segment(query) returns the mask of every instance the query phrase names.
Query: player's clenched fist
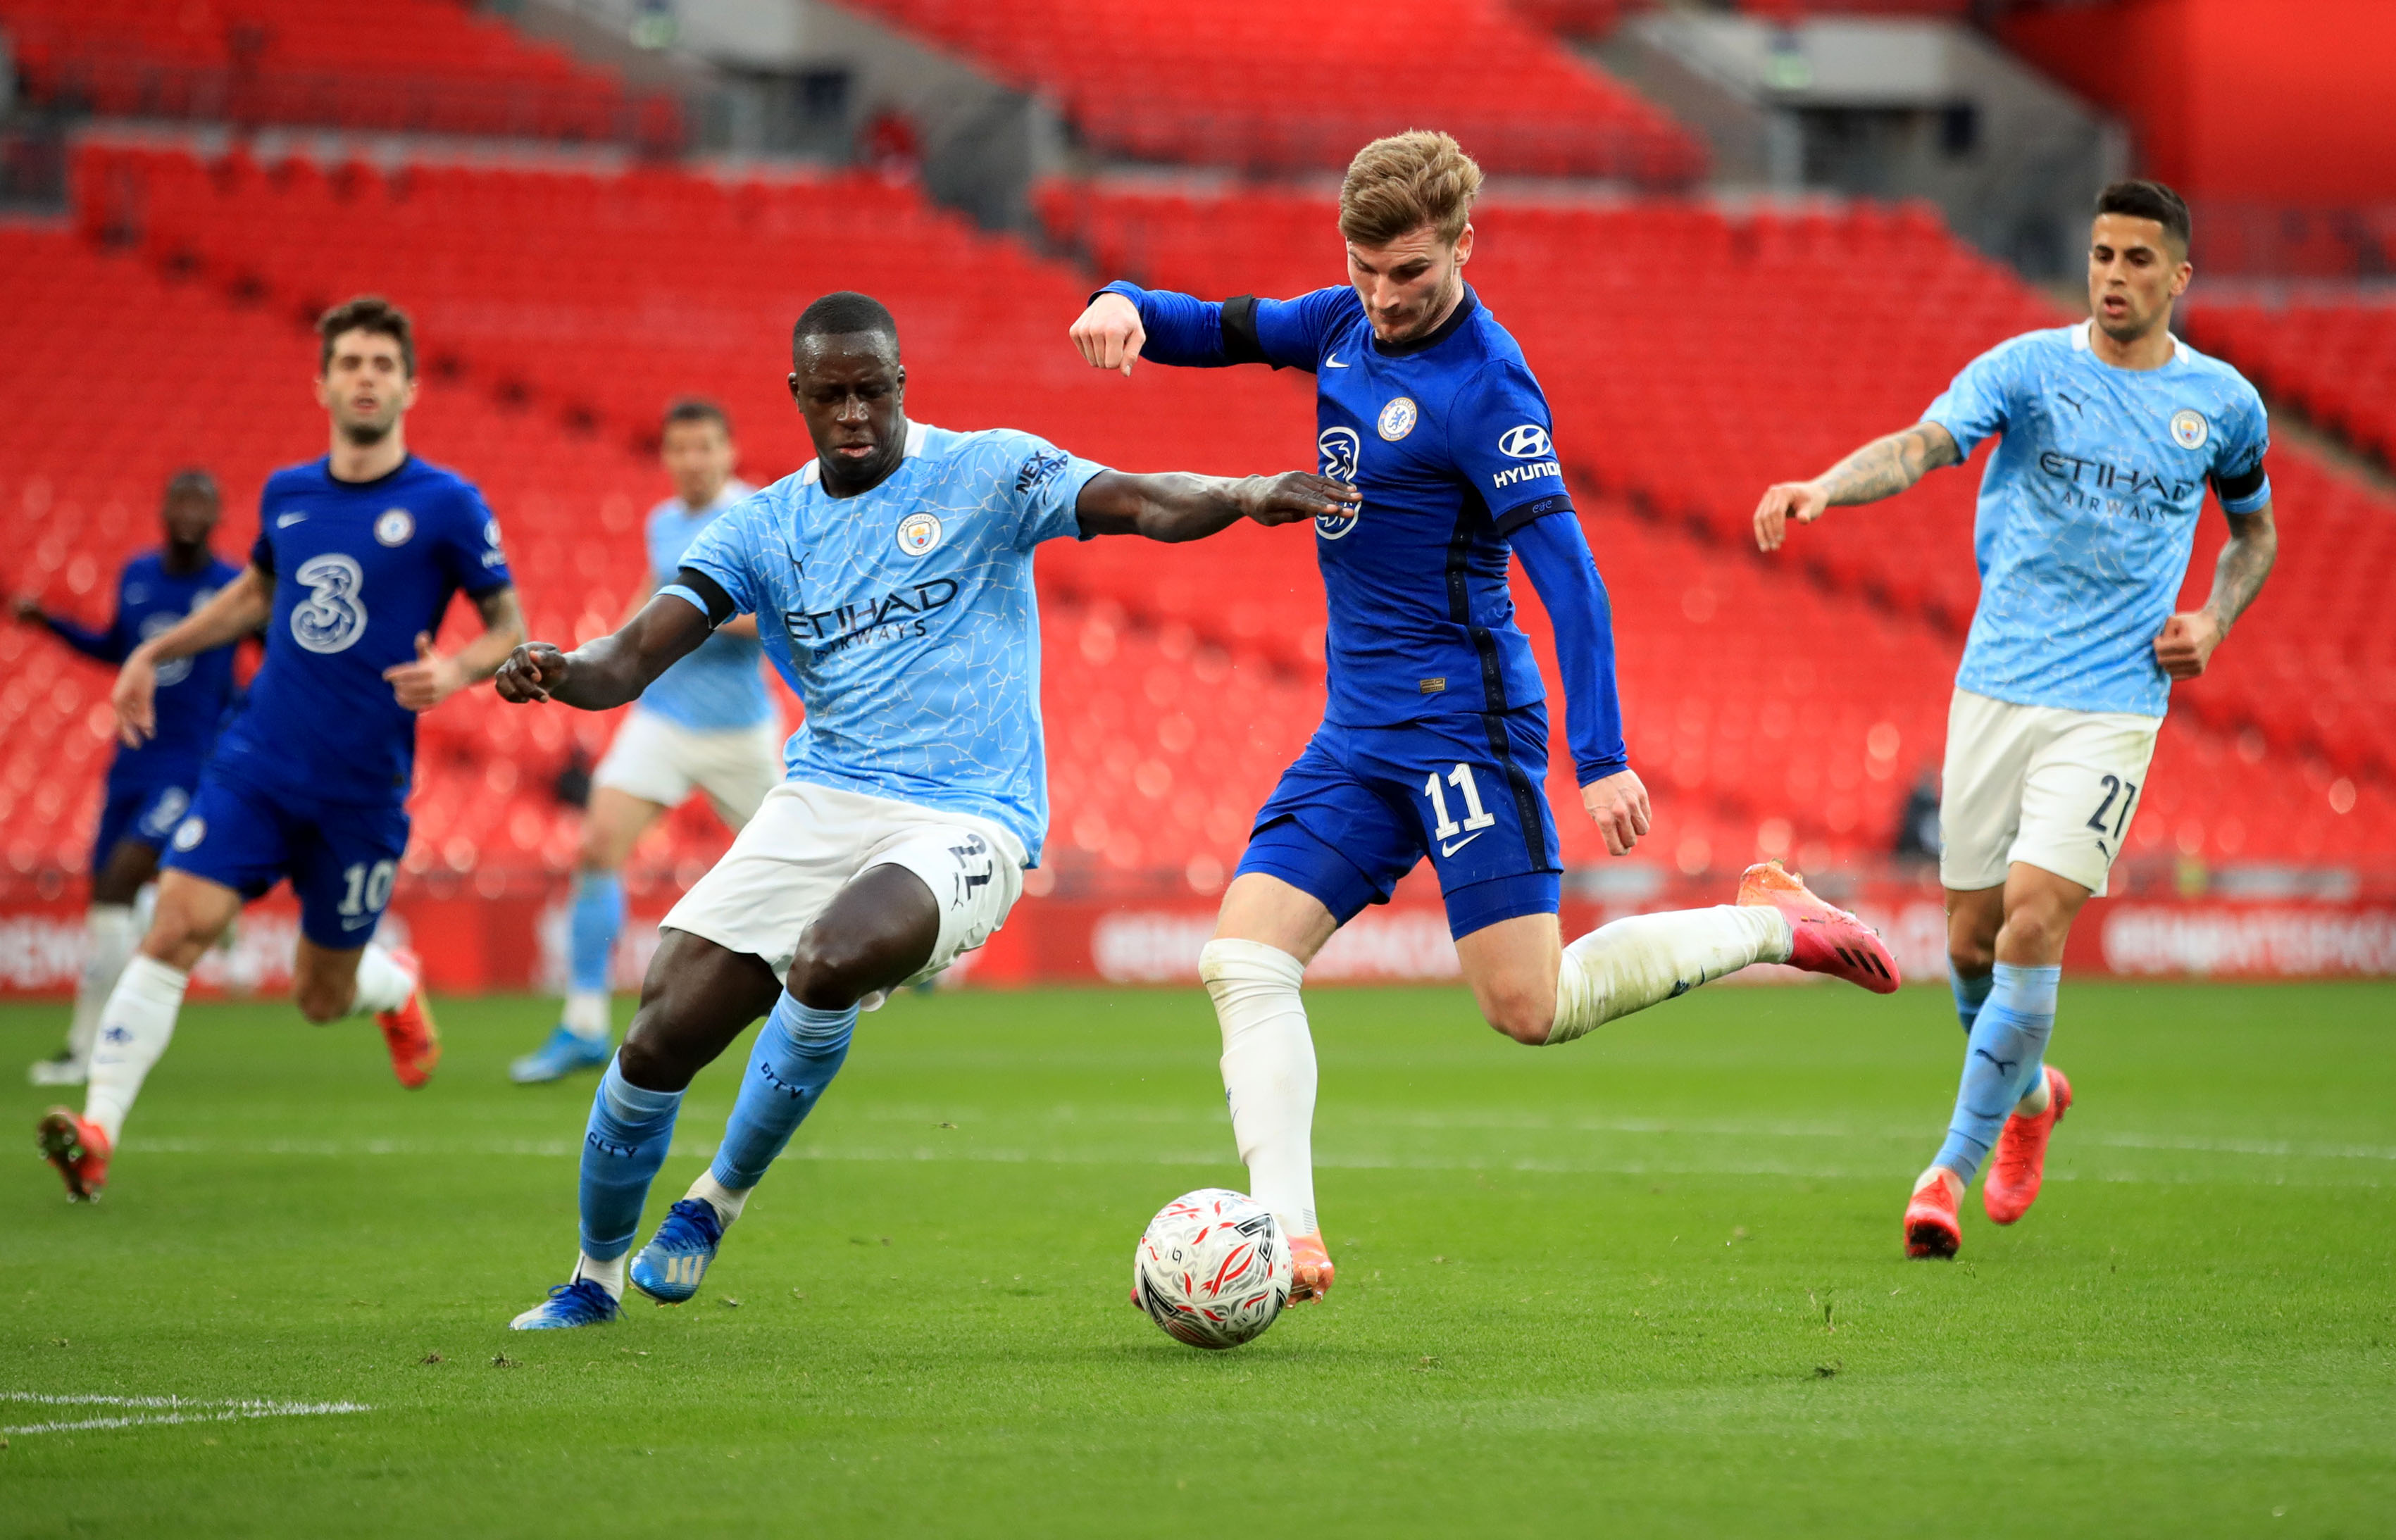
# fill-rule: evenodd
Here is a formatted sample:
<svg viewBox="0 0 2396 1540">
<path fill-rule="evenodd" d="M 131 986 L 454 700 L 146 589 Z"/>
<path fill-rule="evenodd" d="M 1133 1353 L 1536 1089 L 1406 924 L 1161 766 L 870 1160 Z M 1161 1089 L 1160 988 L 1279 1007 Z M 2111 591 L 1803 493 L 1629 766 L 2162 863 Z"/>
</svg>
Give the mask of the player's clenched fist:
<svg viewBox="0 0 2396 1540">
<path fill-rule="evenodd" d="M 2173 614 L 2152 644 L 2157 662 L 2170 679 L 2183 682 L 2202 676 L 2225 631 L 2220 622 L 2209 610 Z"/>
<path fill-rule="evenodd" d="M 1292 471 L 1271 476 L 1250 476 L 1239 485 L 1245 516 L 1258 524 L 1272 526 L 1312 520 L 1324 516 L 1353 515 L 1361 501 L 1361 494 L 1354 486 L 1313 473 Z"/>
<path fill-rule="evenodd" d="M 1829 503 L 1827 491 L 1817 482 L 1778 484 L 1767 488 L 1753 516 L 1754 530 L 1760 551 L 1777 551 L 1784 540 L 1787 521 L 1791 518 L 1804 524 L 1821 517 Z"/>
<path fill-rule="evenodd" d="M 1651 829 L 1652 814 L 1648 793 L 1635 772 L 1627 768 L 1582 787 L 1583 805 L 1597 826 L 1611 856 L 1626 856 Z"/>
<path fill-rule="evenodd" d="M 513 703 L 532 703 L 549 700 L 553 691 L 563 687 L 569 666 L 566 656 L 559 648 L 548 643 L 531 642 L 515 647 L 495 675 L 495 686 L 501 699 Z"/>
<path fill-rule="evenodd" d="M 1070 335 L 1085 361 L 1100 369 L 1118 369 L 1128 378 L 1147 339 L 1136 305 L 1120 294 L 1104 293 L 1096 298 L 1070 328 Z"/>
</svg>

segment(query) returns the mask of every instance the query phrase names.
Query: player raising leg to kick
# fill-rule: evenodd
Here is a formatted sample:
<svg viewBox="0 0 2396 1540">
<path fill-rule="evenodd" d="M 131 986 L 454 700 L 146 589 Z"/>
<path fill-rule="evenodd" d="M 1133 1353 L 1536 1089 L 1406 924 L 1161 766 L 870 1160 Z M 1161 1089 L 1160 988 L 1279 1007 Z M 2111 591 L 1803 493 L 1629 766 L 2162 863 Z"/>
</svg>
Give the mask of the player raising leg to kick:
<svg viewBox="0 0 2396 1540">
<path fill-rule="evenodd" d="M 1320 1296 L 1333 1278 L 1313 1200 L 1311 1137 L 1317 1069 L 1299 990 L 1304 969 L 1334 933 L 1427 856 L 1437 870 L 1462 969 L 1485 1021 L 1524 1044 L 1560 1043 L 1755 962 L 1790 962 L 1884 992 L 1897 987 L 1896 962 L 1872 933 L 1771 863 L 1748 871 L 1733 906 L 1622 919 L 1564 947 L 1558 925 L 1561 867 L 1555 825 L 1539 783 L 1549 759 L 1543 684 L 1508 594 L 1509 554 L 1520 557 L 1554 624 L 1582 801 L 1614 855 L 1627 854 L 1649 830 L 1649 796 L 1627 761 L 1616 693 L 1609 603 L 1567 492 L 1546 401 L 1518 346 L 1463 282 L 1481 172 L 1448 135 L 1417 131 L 1367 144 L 1348 168 L 1338 212 L 1351 282 L 1284 302 L 1240 297 L 1218 304 L 1115 282 L 1095 298 L 1071 331 L 1089 364 L 1129 373 L 1138 357 L 1189 366 L 1265 362 L 1317 374 L 1319 447 L 1325 473 L 1358 484 L 1363 505 L 1317 519 L 1315 544 L 1329 608 L 1325 721 L 1262 808 L 1200 967 L 1223 1029 L 1222 1074 L 1251 1188 L 1291 1236 L 1298 1300 Z"/>
<path fill-rule="evenodd" d="M 301 905 L 294 998 L 309 1021 L 375 1016 L 403 1086 L 421 1086 L 440 1052 L 413 958 L 373 943 L 407 840 L 415 715 L 493 671 L 524 632 L 494 519 L 473 485 L 407 453 L 402 418 L 416 396 L 415 356 L 408 318 L 383 299 L 366 296 L 332 309 L 320 321 L 319 399 L 330 417 L 332 445 L 326 458 L 275 471 L 261 492 L 260 530 L 247 569 L 189 618 L 133 650 L 113 696 L 124 740 L 137 746 L 157 735 L 159 682 L 178 663 L 266 627 L 266 657 L 241 710 L 222 734 L 164 862 L 153 924 L 103 1008 L 83 1114 L 54 1108 L 38 1124 L 39 1145 L 77 1200 L 98 1197 L 127 1111 L 172 1035 L 192 967 L 251 900 L 287 876 Z M 474 598 L 486 631 L 454 656 L 436 653 L 431 639 L 459 589 Z"/>
<path fill-rule="evenodd" d="M 737 834 L 780 777 L 781 720 L 764 680 L 755 619 L 745 616 L 727 622 L 642 693 L 594 774 L 582 827 L 580 870 L 570 916 L 570 979 L 562 1019 L 540 1049 L 512 1063 L 511 1077 L 519 1083 L 540 1083 L 606 1065 L 612 1050 L 608 969 L 625 910 L 618 872 L 644 831 L 698 788 L 708 795 L 717 814 Z M 647 515 L 646 548 L 651 578 L 625 613 L 627 622 L 678 569 L 683 555 L 712 521 L 754 490 L 733 477 L 737 456 L 727 416 L 712 402 L 678 402 L 666 412 L 660 457 L 676 490 Z"/>
<path fill-rule="evenodd" d="M 767 1013 L 713 1163 L 670 1213 L 628 1271 L 631 1283 L 666 1303 L 690 1298 L 744 1201 L 844 1062 L 859 1011 L 901 985 L 931 976 L 1000 927 L 1039 854 L 1047 821 L 1032 551 L 1048 538 L 1130 533 L 1167 541 L 1201 538 L 1245 517 L 1271 525 L 1329 515 L 1353 503 L 1352 490 L 1310 473 L 1241 479 L 1116 473 L 1012 430 L 955 433 L 907 420 L 896 325 L 886 309 L 864 295 L 839 292 L 811 303 L 793 328 L 791 388 L 819 458 L 717 520 L 684 556 L 676 578 L 619 631 L 566 655 L 543 643 L 520 648 L 499 675 L 502 697 L 605 710 L 631 699 L 736 614 L 756 615 L 766 653 L 808 709 L 784 756 L 789 770 L 725 856 L 670 912 L 632 1025 L 593 1100 L 581 1163 L 579 1249 L 570 1279 L 512 1321 L 519 1330 L 578 1327 L 615 1319 L 646 1192 L 667 1153 L 685 1088 L 757 1017 Z"/>
<path fill-rule="evenodd" d="M 2043 1058 L 2055 1020 L 2066 936 L 2082 905 L 2103 891 L 2139 799 L 2172 681 L 2194 678 L 2263 584 L 2277 553 L 2262 401 L 2237 371 L 2180 343 L 2168 329 L 2174 301 L 2190 281 L 2188 207 L 2159 182 L 2113 184 L 2098 197 L 2088 261 L 2090 321 L 2017 337 L 1971 362 L 1914 427 L 1867 445 L 1813 481 L 1771 486 L 1754 514 L 1759 546 L 1777 551 L 1789 523 L 1892 496 L 1999 434 L 1979 494 L 1975 544 L 1982 582 L 1950 708 L 1941 808 L 1941 881 L 1947 890 L 1950 972 L 1967 1054 L 1947 1139 L 1916 1184 L 1903 1221 L 1909 1255 L 1951 1257 L 1960 1246 L 1959 1201 L 1993 1149 L 1983 1207 L 2001 1225 L 2019 1220 L 2038 1194 L 2049 1134 L 2072 1103 L 2071 1083 Z M 2210 598 L 2200 611 L 2174 614 L 2209 481 L 2230 524 Z"/>
<path fill-rule="evenodd" d="M 233 644 L 187 658 L 160 671 L 155 699 L 156 735 L 140 747 L 119 745 L 111 763 L 92 857 L 87 952 L 65 1048 L 28 1069 L 34 1085 L 84 1084 L 101 1009 L 138 943 L 137 898 L 156 875 L 160 852 L 190 805 L 205 760 L 237 691 Z M 204 471 L 186 469 L 168 481 L 160 514 L 166 543 L 128 562 L 119 578 L 116 612 L 107 629 L 95 631 L 44 611 L 36 600 L 21 596 L 15 604 L 19 619 L 45 626 L 73 650 L 110 665 L 122 665 L 139 643 L 160 634 L 199 608 L 240 574 L 208 547 L 220 511 L 217 483 Z"/>
</svg>

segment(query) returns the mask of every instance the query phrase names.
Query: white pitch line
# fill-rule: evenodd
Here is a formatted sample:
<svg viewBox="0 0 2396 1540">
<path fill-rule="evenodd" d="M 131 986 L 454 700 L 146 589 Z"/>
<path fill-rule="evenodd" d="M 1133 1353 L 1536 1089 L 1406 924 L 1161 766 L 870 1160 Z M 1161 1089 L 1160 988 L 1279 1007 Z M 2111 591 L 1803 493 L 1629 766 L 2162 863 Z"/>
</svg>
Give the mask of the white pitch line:
<svg viewBox="0 0 2396 1540">
<path fill-rule="evenodd" d="M 21 1404 L 167 1409 L 164 1414 L 93 1417 L 0 1427 L 0 1436 L 281 1417 L 358 1414 L 374 1410 L 368 1405 L 345 1401 L 304 1403 L 255 1400 L 205 1401 L 176 1397 L 125 1397 L 106 1395 L 63 1395 L 16 1391 L 0 1393 L 0 1401 Z"/>
</svg>

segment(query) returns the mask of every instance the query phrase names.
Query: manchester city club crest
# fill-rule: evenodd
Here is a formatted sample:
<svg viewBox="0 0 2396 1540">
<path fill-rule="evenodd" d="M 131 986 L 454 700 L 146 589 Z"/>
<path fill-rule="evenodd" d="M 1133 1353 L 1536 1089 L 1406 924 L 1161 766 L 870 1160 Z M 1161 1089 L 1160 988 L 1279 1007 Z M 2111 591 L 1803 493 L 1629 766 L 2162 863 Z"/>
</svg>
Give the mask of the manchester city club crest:
<svg viewBox="0 0 2396 1540">
<path fill-rule="evenodd" d="M 397 547 L 404 544 L 411 538 L 414 527 L 412 516 L 406 509 L 393 508 L 386 511 L 378 517 L 374 525 L 374 533 L 377 539 L 387 547 Z"/>
<path fill-rule="evenodd" d="M 921 557 L 931 551 L 939 542 L 942 533 L 942 523 L 934 513 L 920 511 L 905 516 L 898 524 L 896 532 L 897 543 L 901 551 L 912 557 Z"/>
<path fill-rule="evenodd" d="M 2205 418 L 2194 409 L 2182 409 L 2175 414 L 2170 421 L 2170 429 L 2175 442 L 2183 448 L 2193 451 L 2202 448 L 2207 442 L 2209 435 L 2209 426 Z"/>
<path fill-rule="evenodd" d="M 1418 408 L 1410 398 L 1402 396 L 1391 400 L 1380 413 L 1377 425 L 1378 433 L 1385 441 L 1395 442 L 1404 438 L 1411 431 L 1418 418 Z"/>
</svg>

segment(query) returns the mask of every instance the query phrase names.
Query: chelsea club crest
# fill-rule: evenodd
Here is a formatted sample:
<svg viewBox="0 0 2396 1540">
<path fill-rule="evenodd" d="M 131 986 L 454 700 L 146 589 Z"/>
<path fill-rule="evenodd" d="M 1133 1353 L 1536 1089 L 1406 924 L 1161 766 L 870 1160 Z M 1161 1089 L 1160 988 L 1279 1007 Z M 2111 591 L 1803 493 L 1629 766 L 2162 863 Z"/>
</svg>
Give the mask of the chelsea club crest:
<svg viewBox="0 0 2396 1540">
<path fill-rule="evenodd" d="M 1418 417 L 1418 405 L 1409 398 L 1402 396 L 1391 400 L 1380 413 L 1377 425 L 1378 433 L 1385 441 L 1395 442 L 1406 436 L 1417 423 Z"/>
</svg>

